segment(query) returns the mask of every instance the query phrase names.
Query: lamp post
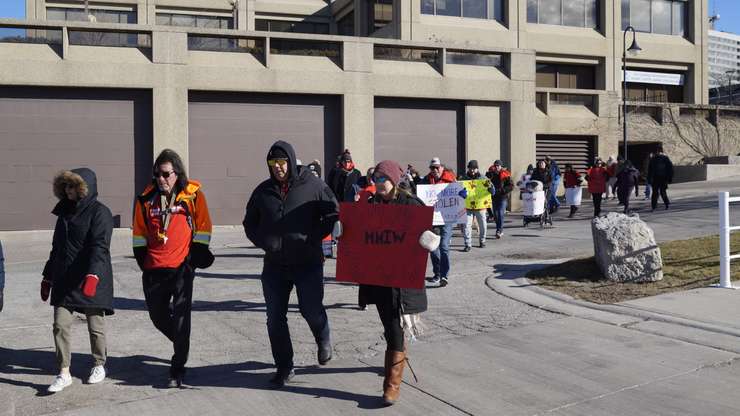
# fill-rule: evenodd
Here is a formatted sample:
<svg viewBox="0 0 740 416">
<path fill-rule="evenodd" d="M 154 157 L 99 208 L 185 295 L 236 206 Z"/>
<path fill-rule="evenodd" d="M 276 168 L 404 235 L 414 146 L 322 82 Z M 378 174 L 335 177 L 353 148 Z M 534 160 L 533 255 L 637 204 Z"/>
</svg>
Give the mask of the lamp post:
<svg viewBox="0 0 740 416">
<path fill-rule="evenodd" d="M 732 79 L 736 72 L 735 70 L 724 71 L 728 78 L 728 85 L 729 101 L 729 105 L 734 105 L 733 100 Z"/>
<path fill-rule="evenodd" d="M 632 26 L 628 26 L 624 31 L 623 38 L 623 154 L 625 162 L 628 156 L 627 151 L 627 87 L 626 66 L 627 52 L 630 52 L 631 55 L 635 55 L 642 50 L 638 45 L 636 41 L 636 32 Z M 626 36 L 629 31 L 631 31 L 633 35 L 633 40 L 631 45 L 628 50 L 626 43 Z"/>
</svg>

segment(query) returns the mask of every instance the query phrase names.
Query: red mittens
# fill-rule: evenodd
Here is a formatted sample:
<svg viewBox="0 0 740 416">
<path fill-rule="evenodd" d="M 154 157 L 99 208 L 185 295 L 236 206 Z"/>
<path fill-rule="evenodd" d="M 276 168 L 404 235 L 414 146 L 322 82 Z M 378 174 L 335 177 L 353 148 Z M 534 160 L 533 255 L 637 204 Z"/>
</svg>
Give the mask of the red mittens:
<svg viewBox="0 0 740 416">
<path fill-rule="evenodd" d="M 82 287 L 82 292 L 84 296 L 89 297 L 94 297 L 96 293 L 96 289 L 99 281 L 99 279 L 96 275 L 88 274 L 85 278 Z"/>
<path fill-rule="evenodd" d="M 51 286 L 51 281 L 43 279 L 41 283 L 40 290 L 40 296 L 42 301 L 47 301 L 49 297 L 52 285 Z"/>
</svg>

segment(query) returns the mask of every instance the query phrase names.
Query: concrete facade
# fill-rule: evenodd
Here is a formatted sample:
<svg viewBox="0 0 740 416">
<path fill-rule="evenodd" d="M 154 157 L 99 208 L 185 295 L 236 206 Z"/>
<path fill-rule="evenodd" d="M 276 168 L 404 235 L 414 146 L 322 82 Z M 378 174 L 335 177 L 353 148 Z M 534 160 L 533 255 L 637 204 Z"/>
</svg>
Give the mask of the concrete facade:
<svg viewBox="0 0 740 416">
<path fill-rule="evenodd" d="M 168 146 L 188 157 L 188 91 L 332 95 L 341 98 L 342 146 L 350 149 L 361 170 L 373 164 L 373 114 L 375 97 L 382 97 L 455 101 L 464 104 L 464 159 L 477 159 L 486 166 L 501 158 L 517 178 L 535 157 L 537 135 L 593 136 L 597 155 L 616 154 L 621 136 L 620 125 L 622 34 L 620 0 L 600 1 L 598 29 L 527 23 L 527 0 L 505 1 L 503 21 L 421 14 L 421 0 L 395 0 L 392 21 L 370 37 L 268 32 L 254 31 L 256 18 L 327 22 L 332 33 L 337 33 L 337 21 L 354 10 L 355 30 L 368 31 L 363 0 L 323 0 L 111 0 L 90 6 L 135 11 L 138 24 L 122 24 L 46 21 L 46 7 L 80 7 L 78 2 L 27 0 L 27 21 L 0 19 L 0 27 L 64 28 L 63 44 L 59 54 L 46 45 L 0 43 L 0 86 L 120 88 L 151 90 L 153 105 L 153 152 Z M 684 104 L 707 104 L 707 0 L 689 1 L 686 37 L 638 32 L 638 40 L 643 52 L 636 58 L 629 58 L 628 68 L 643 71 L 678 71 L 685 75 Z M 535 67 L 542 62 L 594 66 L 595 89 L 537 88 Z M 67 35 L 70 29 L 126 30 L 152 36 L 151 49 L 70 45 Z M 197 35 L 258 39 L 266 44 L 263 60 L 248 53 L 189 50 L 188 36 Z M 234 29 L 209 29 L 153 25 L 157 12 L 170 11 L 233 17 Z M 340 59 L 317 56 L 298 56 L 270 53 L 269 46 L 272 39 L 311 40 L 340 46 Z M 378 45 L 402 48 L 428 48 L 438 53 L 437 67 L 421 62 L 375 59 L 373 54 Z M 447 63 L 445 57 L 449 51 L 500 54 L 504 63 L 502 68 Z M 592 106 L 562 104 L 552 100 L 553 94 L 592 97 Z M 434 149 L 420 149 L 429 158 L 434 156 Z M 545 100 L 540 109 L 535 104 L 538 95 Z"/>
</svg>

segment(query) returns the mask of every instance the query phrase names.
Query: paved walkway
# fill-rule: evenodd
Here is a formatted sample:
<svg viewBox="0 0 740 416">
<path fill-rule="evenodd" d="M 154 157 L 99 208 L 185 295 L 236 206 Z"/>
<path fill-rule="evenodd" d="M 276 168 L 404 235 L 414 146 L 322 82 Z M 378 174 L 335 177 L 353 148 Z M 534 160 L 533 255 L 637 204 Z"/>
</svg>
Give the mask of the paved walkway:
<svg viewBox="0 0 740 416">
<path fill-rule="evenodd" d="M 220 228 L 215 236 L 217 262 L 196 279 L 190 371 L 186 390 L 164 389 L 170 348 L 149 322 L 143 300 L 139 273 L 127 249 L 124 234 L 115 246 L 116 314 L 108 320 L 109 378 L 98 386 L 81 385 L 91 365 L 84 321 L 80 319 L 74 326 L 73 386 L 54 396 L 43 393 L 54 375 L 51 308 L 38 300 L 38 280 L 49 245 L 41 232 L 32 237 L 15 233 L 0 233 L 8 251 L 6 309 L 0 315 L 0 416 L 52 414 L 88 415 L 339 414 L 612 415 L 740 415 L 740 398 L 737 394 L 740 343 L 740 291 L 708 288 L 606 306 L 592 305 L 538 289 L 521 278 L 528 269 L 563 258 L 588 255 L 592 249 L 588 218 L 590 208 L 584 205 L 582 216 L 574 221 L 557 216 L 554 229 L 521 228 L 518 216 L 510 215 L 505 239 L 489 241 L 489 247 L 462 254 L 459 235 L 453 240 L 453 272 L 448 288 L 429 288 L 430 309 L 424 316 L 427 333 L 409 348 L 418 382 L 407 369 L 400 402 L 392 408 L 380 407 L 383 332 L 375 312 L 356 310 L 357 287 L 333 281 L 334 261 L 328 261 L 326 300 L 336 349 L 335 358 L 327 367 L 317 367 L 313 340 L 293 301 L 289 316 L 298 367 L 296 381 L 281 391 L 269 390 L 267 380 L 272 371 L 259 278 L 262 253 L 249 245 L 238 228 Z M 740 190 L 740 181 L 673 187 L 675 201 L 670 211 L 643 215 L 661 241 L 717 233 L 716 196 L 706 194 L 713 186 Z"/>
</svg>

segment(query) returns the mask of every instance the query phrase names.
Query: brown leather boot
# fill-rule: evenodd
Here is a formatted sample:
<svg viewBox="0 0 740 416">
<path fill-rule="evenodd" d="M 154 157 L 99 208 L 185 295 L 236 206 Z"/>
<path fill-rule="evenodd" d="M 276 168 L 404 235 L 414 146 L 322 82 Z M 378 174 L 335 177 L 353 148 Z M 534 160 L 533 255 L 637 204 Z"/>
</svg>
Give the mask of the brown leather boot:
<svg viewBox="0 0 740 416">
<path fill-rule="evenodd" d="M 393 405 L 398 399 L 400 395 L 400 389 L 406 358 L 405 352 L 387 350 L 385 354 L 385 376 L 383 384 L 383 399 L 386 405 Z"/>
</svg>

